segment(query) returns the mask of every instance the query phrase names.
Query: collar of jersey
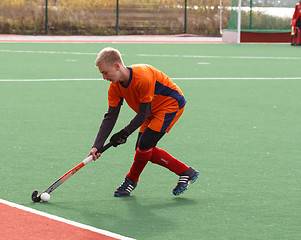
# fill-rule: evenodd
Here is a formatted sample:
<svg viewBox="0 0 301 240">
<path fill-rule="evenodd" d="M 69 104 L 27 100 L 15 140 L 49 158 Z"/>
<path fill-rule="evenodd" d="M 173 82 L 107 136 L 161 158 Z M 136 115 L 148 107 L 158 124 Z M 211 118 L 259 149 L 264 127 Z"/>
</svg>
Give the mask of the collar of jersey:
<svg viewBox="0 0 301 240">
<path fill-rule="evenodd" d="M 120 81 L 120 85 L 125 88 L 127 88 L 130 84 L 133 76 L 133 72 L 132 68 L 128 67 L 127 67 L 130 71 L 130 76 L 128 81 L 126 85 L 123 85 Z"/>
</svg>

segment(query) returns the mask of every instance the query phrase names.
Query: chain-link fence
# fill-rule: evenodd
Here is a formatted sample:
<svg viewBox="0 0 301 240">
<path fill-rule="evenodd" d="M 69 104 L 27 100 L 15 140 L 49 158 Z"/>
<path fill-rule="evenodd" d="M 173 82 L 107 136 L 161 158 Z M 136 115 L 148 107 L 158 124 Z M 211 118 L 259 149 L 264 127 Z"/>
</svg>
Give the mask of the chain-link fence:
<svg viewBox="0 0 301 240">
<path fill-rule="evenodd" d="M 237 10 L 238 0 L 0 0 L 0 33 L 5 34 L 27 34 L 72 35 L 135 35 L 139 34 L 154 35 L 181 34 L 186 33 L 207 36 L 220 36 L 220 27 L 231 29 L 237 28 Z M 285 29 L 289 29 L 289 24 L 293 10 L 297 0 L 242 0 L 242 29 Z"/>
<path fill-rule="evenodd" d="M 145 34 L 152 35 L 181 34 L 186 33 L 207 36 L 220 36 L 220 0 L 120 0 L 13 0 L 0 0 L 0 33 L 5 34 L 34 34 L 65 35 L 126 35 Z M 231 0 L 223 0 L 222 22 L 224 28 L 227 27 L 230 12 Z"/>
</svg>

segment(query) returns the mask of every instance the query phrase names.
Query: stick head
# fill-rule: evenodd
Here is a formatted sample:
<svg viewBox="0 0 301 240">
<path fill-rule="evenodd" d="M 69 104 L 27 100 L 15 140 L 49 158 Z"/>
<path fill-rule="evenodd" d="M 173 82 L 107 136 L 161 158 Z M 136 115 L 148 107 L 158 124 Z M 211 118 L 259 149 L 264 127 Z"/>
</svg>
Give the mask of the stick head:
<svg viewBox="0 0 301 240">
<path fill-rule="evenodd" d="M 31 197 L 33 202 L 40 202 L 41 200 L 40 196 L 38 196 L 38 190 L 35 190 L 32 194 L 32 196 Z"/>
</svg>

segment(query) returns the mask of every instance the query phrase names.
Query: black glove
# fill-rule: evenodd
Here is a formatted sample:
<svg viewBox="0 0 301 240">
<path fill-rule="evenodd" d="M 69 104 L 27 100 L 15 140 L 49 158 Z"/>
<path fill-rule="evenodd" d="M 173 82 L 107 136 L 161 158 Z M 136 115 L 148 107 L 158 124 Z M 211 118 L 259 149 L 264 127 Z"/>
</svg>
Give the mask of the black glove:
<svg viewBox="0 0 301 240">
<path fill-rule="evenodd" d="M 121 144 L 127 143 L 126 142 L 128 136 L 124 130 L 120 130 L 122 131 L 116 133 L 110 138 L 110 142 L 112 142 L 113 146 L 116 147 Z"/>
</svg>

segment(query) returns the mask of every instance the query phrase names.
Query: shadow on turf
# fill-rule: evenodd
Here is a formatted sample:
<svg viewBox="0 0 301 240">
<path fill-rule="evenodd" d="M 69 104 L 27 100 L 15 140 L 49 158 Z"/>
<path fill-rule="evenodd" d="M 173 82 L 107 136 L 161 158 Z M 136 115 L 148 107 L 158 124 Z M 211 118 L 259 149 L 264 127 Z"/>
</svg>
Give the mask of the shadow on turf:
<svg viewBox="0 0 301 240">
<path fill-rule="evenodd" d="M 197 201 L 192 199 L 186 198 L 147 198 L 131 196 L 132 197 L 118 200 L 127 206 L 128 213 L 126 216 L 122 216 L 123 220 L 121 225 L 115 226 L 122 230 L 123 234 L 134 237 L 138 239 L 159 239 L 157 238 L 159 235 L 161 240 L 163 236 L 173 235 L 169 233 L 172 231 L 177 231 L 184 226 L 179 222 L 179 218 L 187 211 L 184 210 L 188 207 L 192 207 L 195 208 L 197 204 Z M 127 232 L 129 228 L 132 231 Z"/>
<path fill-rule="evenodd" d="M 122 198 L 119 200 L 128 203 L 128 207 L 134 206 L 138 208 L 139 208 L 140 205 L 142 209 L 158 209 L 165 208 L 163 209 L 169 208 L 183 206 L 188 205 L 190 206 L 199 202 L 194 199 L 193 199 L 182 197 L 160 198 L 148 198 L 148 199 L 141 197 L 132 196 L 127 198 Z"/>
<path fill-rule="evenodd" d="M 153 235 L 162 235 L 182 227 L 178 220 L 185 214 L 187 208 L 197 208 L 198 200 L 182 197 L 173 197 L 161 198 L 157 197 L 151 198 L 131 196 L 127 198 L 116 198 L 106 199 L 102 201 L 89 201 L 66 202 L 52 202 L 37 204 L 32 203 L 30 207 L 38 206 L 34 208 L 44 211 L 50 212 L 53 214 L 58 213 L 59 216 L 73 220 L 99 228 L 111 231 L 120 234 L 140 239 L 148 239 L 144 236 Z"/>
</svg>

